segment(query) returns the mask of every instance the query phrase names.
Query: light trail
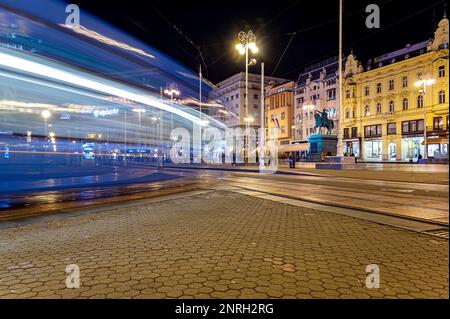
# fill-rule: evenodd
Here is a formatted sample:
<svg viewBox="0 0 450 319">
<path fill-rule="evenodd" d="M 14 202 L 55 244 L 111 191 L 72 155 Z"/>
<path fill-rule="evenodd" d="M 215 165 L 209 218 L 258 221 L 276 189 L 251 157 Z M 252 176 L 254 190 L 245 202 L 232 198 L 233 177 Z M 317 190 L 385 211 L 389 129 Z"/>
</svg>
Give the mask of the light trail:
<svg viewBox="0 0 450 319">
<path fill-rule="evenodd" d="M 155 99 L 138 94 L 110 85 L 103 83 L 98 80 L 93 80 L 83 76 L 68 72 L 23 58 L 11 55 L 5 49 L 0 49 L 0 66 L 19 71 L 66 83 L 89 90 L 93 90 L 105 94 L 120 97 L 162 110 L 179 116 L 201 126 L 205 126 L 205 121 L 194 115 L 167 104 L 161 102 Z M 223 128 L 225 128 L 225 125 L 211 118 L 209 119 Z"/>
</svg>

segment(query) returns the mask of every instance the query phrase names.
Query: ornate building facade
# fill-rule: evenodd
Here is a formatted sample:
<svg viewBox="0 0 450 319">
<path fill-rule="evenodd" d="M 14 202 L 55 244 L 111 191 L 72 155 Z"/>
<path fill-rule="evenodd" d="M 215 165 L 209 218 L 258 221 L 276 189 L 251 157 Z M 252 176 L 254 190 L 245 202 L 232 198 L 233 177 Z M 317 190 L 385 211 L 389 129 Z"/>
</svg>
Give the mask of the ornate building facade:
<svg viewBox="0 0 450 319">
<path fill-rule="evenodd" d="M 306 68 L 299 76 L 296 82 L 294 91 L 295 93 L 295 100 L 294 115 L 292 129 L 292 137 L 293 143 L 306 144 L 302 152 L 306 153 L 308 149 L 308 136 L 318 133 L 314 131 L 315 124 L 314 115 L 314 111 L 327 112 L 328 116 L 334 123 L 334 128 L 330 134 L 337 135 L 339 112 L 339 88 L 338 79 L 337 75 L 338 71 L 338 58 L 334 57 Z"/>
<path fill-rule="evenodd" d="M 278 145 L 282 146 L 291 144 L 292 138 L 291 126 L 292 126 L 294 103 L 294 81 L 290 81 L 285 83 L 276 85 L 277 84 L 272 84 L 266 87 L 265 108 L 265 119 L 266 137 L 271 140 L 278 138 Z"/>
<path fill-rule="evenodd" d="M 343 88 L 343 108 L 341 115 L 344 154 L 353 155 L 366 161 L 411 161 L 423 157 L 436 158 L 448 156 L 449 116 L 448 90 L 449 56 L 448 44 L 449 38 L 449 22 L 445 17 L 440 22 L 432 40 L 406 46 L 405 48 L 386 54 L 369 61 L 364 68 L 353 54 L 348 56 L 345 65 Z M 433 78 L 434 83 L 427 86 L 425 92 L 417 85 Z"/>
</svg>

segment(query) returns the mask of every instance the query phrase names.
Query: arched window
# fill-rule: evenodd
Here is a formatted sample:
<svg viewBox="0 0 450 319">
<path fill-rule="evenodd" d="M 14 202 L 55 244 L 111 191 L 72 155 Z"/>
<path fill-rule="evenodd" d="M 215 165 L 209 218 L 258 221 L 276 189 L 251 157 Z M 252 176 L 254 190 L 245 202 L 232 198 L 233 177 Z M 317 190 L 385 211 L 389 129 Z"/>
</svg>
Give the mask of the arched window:
<svg viewBox="0 0 450 319">
<path fill-rule="evenodd" d="M 439 104 L 445 104 L 446 102 L 445 92 L 444 90 L 440 90 L 438 96 Z"/>
<path fill-rule="evenodd" d="M 370 109 L 369 105 L 366 105 L 365 108 L 365 116 L 370 116 Z"/>
<path fill-rule="evenodd" d="M 409 103 L 407 98 L 404 98 L 403 101 L 402 105 L 403 107 L 403 111 L 409 110 L 408 109 L 408 105 Z"/>
<path fill-rule="evenodd" d="M 390 113 L 394 113 L 395 112 L 395 108 L 394 101 L 390 101 L 389 104 L 389 111 Z"/>
<path fill-rule="evenodd" d="M 345 112 L 345 116 L 347 120 L 348 119 L 350 118 L 350 110 L 348 107 Z"/>
<path fill-rule="evenodd" d="M 417 107 L 419 108 L 423 108 L 423 95 L 419 95 L 417 99 Z"/>
<path fill-rule="evenodd" d="M 377 113 L 379 116 L 382 112 L 382 110 L 381 103 L 378 103 L 377 106 Z"/>
</svg>

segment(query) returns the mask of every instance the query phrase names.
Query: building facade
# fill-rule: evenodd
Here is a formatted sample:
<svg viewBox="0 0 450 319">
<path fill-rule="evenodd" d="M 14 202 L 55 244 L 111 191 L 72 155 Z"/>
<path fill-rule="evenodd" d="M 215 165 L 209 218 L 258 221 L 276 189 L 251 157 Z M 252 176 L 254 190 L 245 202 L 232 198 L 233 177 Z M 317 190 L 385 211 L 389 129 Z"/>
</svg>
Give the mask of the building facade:
<svg viewBox="0 0 450 319">
<path fill-rule="evenodd" d="M 344 155 L 353 155 L 366 161 L 413 161 L 425 156 L 432 157 L 448 156 L 449 113 L 448 92 L 449 53 L 448 48 L 448 21 L 445 17 L 440 22 L 433 39 L 412 45 L 408 45 L 404 48 L 378 57 L 369 61 L 364 68 L 353 54 L 348 57 L 345 64 L 343 88 L 343 109 L 341 113 Z M 426 87 L 425 92 L 417 86 L 422 80 L 434 79 L 434 83 Z M 427 137 L 425 142 L 424 129 Z"/>
<path fill-rule="evenodd" d="M 271 83 L 265 90 L 266 94 L 265 101 L 265 119 L 266 137 L 270 140 L 278 139 L 278 145 L 289 145 L 292 141 L 292 131 L 291 129 L 293 120 L 294 104 L 294 87 L 295 83 L 293 81 L 290 81 L 280 84 Z"/>
<path fill-rule="evenodd" d="M 224 122 L 229 127 L 237 127 L 246 128 L 245 82 L 245 73 L 241 72 L 230 77 L 221 82 L 216 84 L 214 89 L 210 95 L 211 101 L 219 105 L 211 110 L 212 116 Z M 252 119 L 250 126 L 255 127 L 260 127 L 261 95 L 261 75 L 249 73 L 248 90 L 249 95 L 248 102 L 249 104 L 248 117 Z M 287 80 L 271 77 L 264 77 L 265 86 L 271 83 L 281 83 Z"/>
<path fill-rule="evenodd" d="M 334 124 L 334 128 L 330 134 L 337 135 L 339 107 L 339 93 L 338 76 L 338 58 L 335 57 L 307 67 L 304 72 L 300 74 L 295 84 L 295 93 L 294 114 L 292 129 L 292 139 L 293 143 L 308 143 L 308 136 L 318 133 L 314 131 L 315 124 L 314 115 L 315 111 L 327 112 L 329 118 L 333 120 Z"/>
</svg>

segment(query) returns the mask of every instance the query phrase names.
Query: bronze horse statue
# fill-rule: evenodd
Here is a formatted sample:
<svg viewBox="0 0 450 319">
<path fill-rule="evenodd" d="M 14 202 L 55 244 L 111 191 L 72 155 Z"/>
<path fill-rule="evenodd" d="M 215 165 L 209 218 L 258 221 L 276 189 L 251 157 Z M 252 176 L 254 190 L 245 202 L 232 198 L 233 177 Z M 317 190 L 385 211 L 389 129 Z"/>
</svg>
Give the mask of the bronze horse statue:
<svg viewBox="0 0 450 319">
<path fill-rule="evenodd" d="M 329 119 L 326 110 L 322 112 L 315 110 L 314 116 L 316 123 L 314 130 L 318 129 L 320 135 L 321 131 L 322 126 L 323 127 L 327 129 L 327 131 L 326 135 L 331 135 L 331 132 L 334 127 L 334 123 L 333 120 Z"/>
</svg>

